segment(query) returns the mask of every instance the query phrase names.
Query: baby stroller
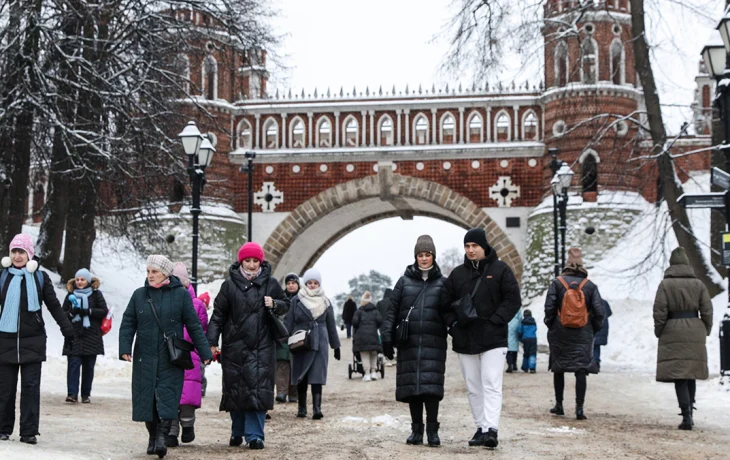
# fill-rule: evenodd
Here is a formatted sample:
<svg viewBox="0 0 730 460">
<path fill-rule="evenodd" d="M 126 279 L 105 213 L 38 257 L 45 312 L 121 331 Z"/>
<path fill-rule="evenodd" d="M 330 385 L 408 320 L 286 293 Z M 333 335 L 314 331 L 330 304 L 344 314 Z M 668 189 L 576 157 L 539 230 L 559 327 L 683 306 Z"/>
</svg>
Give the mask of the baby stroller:
<svg viewBox="0 0 730 460">
<path fill-rule="evenodd" d="M 353 373 L 358 373 L 364 376 L 365 374 L 360 353 L 355 351 L 353 354 L 353 362 L 350 364 L 348 364 L 348 379 L 352 379 Z M 377 366 L 376 370 L 380 375 L 381 379 L 385 378 L 384 377 L 385 371 L 384 358 L 382 353 L 378 353 L 377 362 Z"/>
</svg>

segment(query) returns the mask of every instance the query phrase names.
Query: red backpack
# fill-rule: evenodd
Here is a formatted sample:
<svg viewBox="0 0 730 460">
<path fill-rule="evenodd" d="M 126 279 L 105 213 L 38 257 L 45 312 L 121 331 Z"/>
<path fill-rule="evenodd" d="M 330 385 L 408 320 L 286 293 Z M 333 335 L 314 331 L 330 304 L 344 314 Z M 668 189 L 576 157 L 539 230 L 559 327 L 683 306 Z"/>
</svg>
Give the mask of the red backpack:
<svg viewBox="0 0 730 460">
<path fill-rule="evenodd" d="M 585 295 L 583 292 L 583 288 L 589 280 L 586 278 L 579 284 L 575 281 L 569 285 L 563 277 L 556 278 L 562 283 L 566 290 L 562 302 L 561 308 L 558 312 L 558 316 L 563 326 L 567 328 L 582 328 L 588 323 L 589 315 L 586 303 Z"/>
</svg>

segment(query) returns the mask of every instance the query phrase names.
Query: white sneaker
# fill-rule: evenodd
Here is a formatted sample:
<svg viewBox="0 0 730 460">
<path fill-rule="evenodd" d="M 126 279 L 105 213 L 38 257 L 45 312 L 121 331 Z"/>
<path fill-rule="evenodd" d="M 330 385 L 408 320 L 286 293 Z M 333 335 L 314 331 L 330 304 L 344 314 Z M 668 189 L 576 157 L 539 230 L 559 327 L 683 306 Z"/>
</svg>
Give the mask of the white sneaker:
<svg viewBox="0 0 730 460">
<path fill-rule="evenodd" d="M 362 379 L 363 382 L 370 382 L 372 379 L 370 374 L 365 374 Z"/>
<path fill-rule="evenodd" d="M 370 374 L 371 378 L 373 381 L 378 380 L 378 376 L 377 372 L 374 372 Z"/>
</svg>

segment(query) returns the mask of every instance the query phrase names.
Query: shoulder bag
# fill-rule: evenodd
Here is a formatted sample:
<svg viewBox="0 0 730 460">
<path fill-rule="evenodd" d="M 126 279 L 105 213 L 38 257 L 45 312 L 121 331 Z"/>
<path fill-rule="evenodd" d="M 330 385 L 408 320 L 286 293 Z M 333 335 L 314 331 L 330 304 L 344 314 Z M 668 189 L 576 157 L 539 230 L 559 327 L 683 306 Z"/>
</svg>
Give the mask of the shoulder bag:
<svg viewBox="0 0 730 460">
<path fill-rule="evenodd" d="M 159 328 L 163 335 L 164 341 L 168 351 L 170 364 L 171 364 L 186 370 L 190 370 L 195 367 L 192 358 L 191 353 L 194 349 L 193 344 L 181 338 L 178 338 L 176 334 L 169 336 L 166 334 L 162 327 L 153 302 L 148 291 L 147 293 L 147 298 L 151 309 Z"/>
<path fill-rule="evenodd" d="M 425 286 L 421 291 L 410 308 L 405 319 L 401 320 L 396 327 L 396 346 L 403 346 L 407 342 L 409 334 L 409 318 L 412 311 L 425 291 L 427 286 Z"/>
<path fill-rule="evenodd" d="M 456 314 L 459 325 L 466 326 L 479 318 L 474 305 L 473 298 L 477 291 L 482 281 L 482 276 L 480 275 L 470 295 L 464 296 L 451 304 Z"/>
<path fill-rule="evenodd" d="M 289 337 L 289 333 L 286 327 L 281 319 L 274 313 L 273 309 L 268 308 L 264 306 L 271 321 L 273 326 L 272 330 L 272 334 L 275 340 L 281 340 L 285 339 Z M 265 296 L 269 294 L 269 287 L 271 278 L 269 277 L 266 288 L 265 293 L 264 291 Z"/>
</svg>

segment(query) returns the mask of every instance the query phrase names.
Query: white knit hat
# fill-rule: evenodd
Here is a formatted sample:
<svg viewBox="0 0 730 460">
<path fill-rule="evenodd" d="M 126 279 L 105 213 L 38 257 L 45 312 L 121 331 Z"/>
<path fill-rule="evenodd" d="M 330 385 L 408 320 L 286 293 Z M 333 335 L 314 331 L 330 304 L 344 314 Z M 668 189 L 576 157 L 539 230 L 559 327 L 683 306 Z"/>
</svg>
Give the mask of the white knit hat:
<svg viewBox="0 0 730 460">
<path fill-rule="evenodd" d="M 372 293 L 371 295 L 370 291 L 365 291 L 362 296 L 360 302 L 362 306 L 367 305 L 367 304 L 372 302 Z"/>
<path fill-rule="evenodd" d="M 167 277 L 171 276 L 174 270 L 175 266 L 173 262 L 172 262 L 163 255 L 150 255 L 147 260 L 147 267 L 156 269 L 162 273 Z"/>
<path fill-rule="evenodd" d="M 311 268 L 305 272 L 301 279 L 305 285 L 308 281 L 313 280 L 317 281 L 320 285 L 321 286 L 322 284 L 320 271 L 316 268 Z"/>
</svg>

